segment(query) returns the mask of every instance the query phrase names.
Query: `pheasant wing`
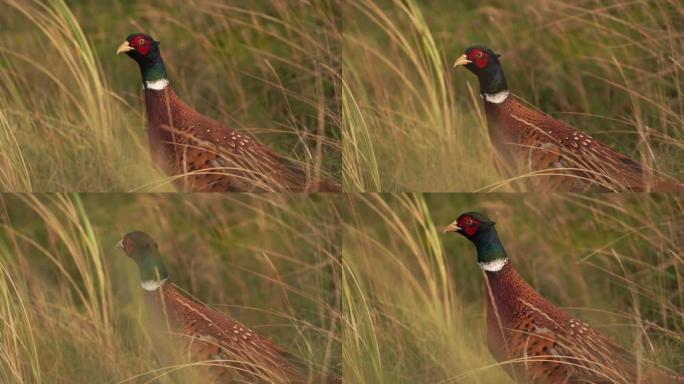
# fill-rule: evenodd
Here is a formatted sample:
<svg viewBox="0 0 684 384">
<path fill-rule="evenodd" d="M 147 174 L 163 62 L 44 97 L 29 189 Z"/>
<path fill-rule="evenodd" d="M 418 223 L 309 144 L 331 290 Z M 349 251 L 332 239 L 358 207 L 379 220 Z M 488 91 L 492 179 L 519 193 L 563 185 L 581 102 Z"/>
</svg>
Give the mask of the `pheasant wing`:
<svg viewBox="0 0 684 384">
<path fill-rule="evenodd" d="M 237 191 L 260 192 L 283 190 L 293 190 L 293 188 L 304 188 L 307 183 L 307 174 L 300 165 L 273 152 L 267 147 L 246 135 L 219 124 L 215 121 L 202 116 L 193 121 L 193 126 L 181 131 L 175 130 L 174 135 L 176 151 L 174 161 L 175 172 L 183 175 L 187 190 L 216 191 Z"/>
</svg>

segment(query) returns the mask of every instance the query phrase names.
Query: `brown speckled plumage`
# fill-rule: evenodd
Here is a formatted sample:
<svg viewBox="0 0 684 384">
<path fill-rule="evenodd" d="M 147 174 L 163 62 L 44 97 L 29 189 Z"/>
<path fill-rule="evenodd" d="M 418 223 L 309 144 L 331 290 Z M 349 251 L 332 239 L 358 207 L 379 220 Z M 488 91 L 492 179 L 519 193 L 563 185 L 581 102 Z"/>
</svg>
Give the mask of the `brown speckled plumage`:
<svg viewBox="0 0 684 384">
<path fill-rule="evenodd" d="M 490 137 L 497 154 L 497 166 L 505 177 L 513 177 L 534 172 L 528 184 L 532 190 L 575 191 L 672 191 L 681 189 L 682 185 L 670 180 L 663 179 L 648 172 L 641 165 L 590 136 L 556 119 L 523 105 L 517 97 L 510 95 L 502 104 L 484 102 Z"/>
<path fill-rule="evenodd" d="M 525 282 L 512 265 L 495 228 L 495 222 L 480 212 L 467 212 L 460 215 L 457 220 L 445 227 L 444 232 L 456 232 L 467 238 L 475 245 L 478 263 L 484 272 L 484 292 L 487 309 L 487 345 L 494 358 L 500 362 L 512 378 L 521 383 L 548 384 L 577 384 L 581 383 L 624 384 L 640 383 L 645 384 L 681 382 L 682 378 L 671 376 L 645 366 L 640 367 L 634 356 L 600 333 L 551 303 Z"/>
<path fill-rule="evenodd" d="M 145 102 L 147 111 L 150 146 L 155 162 L 172 175 L 187 175 L 180 179 L 180 183 L 185 191 L 218 192 L 232 191 L 243 192 L 283 191 L 298 192 L 316 191 L 329 192 L 339 191 L 340 187 L 334 183 L 326 182 L 309 183 L 308 176 L 300 165 L 275 153 L 267 147 L 253 139 L 199 113 L 183 102 L 169 86 L 162 90 L 145 89 Z"/>
<path fill-rule="evenodd" d="M 321 375 L 312 370 L 299 358 L 226 315 L 192 299 L 180 291 L 171 281 L 165 265 L 162 260 L 158 245 L 147 233 L 140 231 L 133 231 L 126 234 L 118 245 L 137 265 L 147 309 L 151 316 L 154 329 L 161 331 L 164 337 L 172 336 L 172 340 L 182 342 L 187 347 L 180 350 L 184 354 L 188 353 L 193 362 L 209 371 L 210 377 L 217 383 L 292 383 L 300 384 L 327 383 L 341 383 L 341 379 L 334 375 Z"/>
<path fill-rule="evenodd" d="M 189 298 L 178 290 L 172 283 L 168 282 L 156 291 L 145 291 L 145 299 L 148 307 L 154 310 L 158 319 L 167 320 L 173 331 L 187 337 L 186 343 L 196 361 L 206 361 L 214 365 L 211 369 L 214 376 L 227 383 L 239 380 L 250 382 L 271 382 L 304 383 L 308 382 L 308 371 L 305 365 L 296 357 L 267 339 L 263 338 L 244 325 L 227 316 Z"/>
<path fill-rule="evenodd" d="M 623 191 L 646 192 L 661 192 L 684 191 L 684 183 L 658 176 L 635 161 L 565 123 L 545 114 L 527 107 L 515 96 L 510 93 L 500 60 L 500 55 L 488 48 L 477 44 L 466 49 L 464 54 L 456 60 L 454 66 L 463 66 L 477 76 L 484 101 L 489 133 L 495 152 L 495 162 L 503 177 L 517 181 L 523 180 L 527 190 L 536 191 L 619 192 Z"/>
<path fill-rule="evenodd" d="M 152 156 L 156 164 L 169 174 L 181 189 L 188 192 L 341 192 L 341 185 L 331 181 L 314 181 L 306 167 L 282 156 L 250 137 L 199 113 L 180 99 L 169 84 L 158 41 L 144 33 L 132 33 L 117 49 L 117 54 L 124 53 L 139 64 L 145 90 L 145 103 L 148 121 L 148 132 Z"/>
<path fill-rule="evenodd" d="M 509 366 L 508 372 L 520 382 L 540 383 L 633 383 L 636 376 L 634 358 L 616 344 L 587 325 L 549 302 L 525 282 L 511 264 L 507 264 L 500 272 L 485 272 L 485 294 L 487 298 L 487 342 L 492 355 L 499 361 L 514 361 Z"/>
<path fill-rule="evenodd" d="M 217 383 L 291 383 L 296 384 L 317 383 L 342 384 L 341 378 L 333 375 L 322 375 L 311 372 L 305 364 L 296 356 L 222 313 L 214 310 L 188 297 L 168 281 L 155 291 L 145 291 L 145 301 L 148 307 L 154 311 L 157 321 L 168 321 L 171 331 L 182 335 L 184 343 L 195 361 L 204 362 Z"/>
</svg>

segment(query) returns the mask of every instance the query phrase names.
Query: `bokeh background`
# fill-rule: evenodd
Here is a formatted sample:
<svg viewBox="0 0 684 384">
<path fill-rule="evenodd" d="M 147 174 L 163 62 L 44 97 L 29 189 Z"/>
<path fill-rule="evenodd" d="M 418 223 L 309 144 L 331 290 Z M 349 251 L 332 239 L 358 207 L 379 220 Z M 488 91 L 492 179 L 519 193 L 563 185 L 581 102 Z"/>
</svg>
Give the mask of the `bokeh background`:
<svg viewBox="0 0 684 384">
<path fill-rule="evenodd" d="M 205 370 L 195 365 L 175 342 L 161 343 L 144 305 L 137 266 L 114 246 L 126 232 L 137 229 L 149 232 L 157 241 L 173 282 L 198 300 L 228 315 L 297 355 L 318 372 L 331 371 L 341 375 L 340 319 L 341 281 L 340 267 L 339 196 L 329 196 L 157 194 L 57 195 L 0 195 L 0 383 L 177 383 L 206 382 Z"/>
<path fill-rule="evenodd" d="M 684 4 L 676 0 L 566 0 L 348 0 L 344 7 L 343 39 L 344 183 L 349 190 L 372 191 L 442 192 L 461 191 L 514 191 L 510 180 L 502 179 L 495 168 L 477 78 L 467 70 L 451 68 L 455 60 L 471 45 L 484 44 L 502 55 L 501 59 L 510 90 L 535 107 L 580 129 L 660 173 L 684 180 L 684 99 L 682 95 L 684 72 Z"/>
<path fill-rule="evenodd" d="M 484 280 L 473 245 L 459 234 L 441 234 L 441 229 L 464 212 L 473 210 L 485 212 L 494 222 L 511 261 L 528 283 L 555 304 L 585 321 L 636 354 L 640 364 L 682 374 L 684 370 L 684 225 L 684 197 L 657 195 L 596 195 L 452 194 L 366 194 L 350 195 L 343 216 L 343 260 L 344 282 L 343 309 L 346 317 L 343 329 L 344 371 L 346 383 L 513 383 L 489 352 L 486 343 Z"/>
<path fill-rule="evenodd" d="M 169 191 L 175 189 L 168 177 L 154 168 L 149 157 L 140 72 L 136 63 L 128 57 L 115 55 L 116 48 L 131 32 L 147 32 L 160 42 L 171 84 L 182 99 L 200 112 L 241 131 L 251 134 L 281 154 L 307 165 L 327 178 L 339 180 L 341 170 L 340 45 L 341 0 L 304 1 L 182 0 L 124 1 L 0 0 L 0 191 Z"/>
</svg>

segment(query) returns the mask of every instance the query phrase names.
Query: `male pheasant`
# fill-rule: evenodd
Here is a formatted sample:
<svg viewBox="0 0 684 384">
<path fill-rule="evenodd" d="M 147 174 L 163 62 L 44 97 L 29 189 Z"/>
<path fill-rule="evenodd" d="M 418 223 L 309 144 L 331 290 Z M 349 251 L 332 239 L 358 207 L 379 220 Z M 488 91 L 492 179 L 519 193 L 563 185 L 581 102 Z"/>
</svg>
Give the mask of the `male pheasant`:
<svg viewBox="0 0 684 384">
<path fill-rule="evenodd" d="M 195 360 L 207 362 L 217 382 L 226 383 L 248 382 L 253 383 L 342 383 L 341 379 L 333 375 L 322 375 L 311 373 L 305 364 L 297 357 L 224 314 L 214 310 L 188 297 L 172 284 L 156 243 L 147 233 L 135 231 L 125 235 L 118 245 L 138 266 L 147 306 L 152 310 L 157 320 L 169 326 L 171 331 L 186 336 L 189 341 L 189 350 Z"/>
<path fill-rule="evenodd" d="M 517 382 L 541 384 L 576 383 L 627 384 L 642 383 L 646 384 L 684 382 L 684 378 L 667 375 L 660 372 L 646 370 L 638 374 L 634 356 L 594 329 L 552 304 L 525 282 L 512 265 L 495 229 L 495 223 L 482 213 L 466 212 L 445 228 L 444 232 L 456 232 L 470 240 L 476 247 L 478 264 L 484 271 L 487 308 L 487 341 L 490 352 L 499 362 L 509 362 L 507 371 Z"/>
<path fill-rule="evenodd" d="M 510 93 L 498 55 L 485 46 L 471 46 L 455 62 L 454 66 L 464 66 L 478 77 L 484 103 L 490 138 L 497 153 L 495 159 L 497 167 L 504 177 L 513 178 L 524 175 L 528 176 L 528 189 L 550 191 L 611 192 L 626 191 L 653 191 L 657 192 L 684 191 L 684 184 L 656 176 L 628 157 L 612 149 L 603 143 L 563 122 L 526 106 L 515 96 Z"/>
<path fill-rule="evenodd" d="M 180 179 L 184 190 L 192 192 L 270 192 L 274 191 L 307 192 L 311 191 L 336 192 L 342 190 L 338 184 L 326 181 L 312 182 L 302 166 L 278 154 L 255 140 L 197 112 L 178 97 L 170 85 L 157 41 L 145 33 L 130 34 L 117 50 L 117 54 L 125 53 L 137 62 L 142 74 L 148 123 L 148 135 L 153 159 L 162 169 Z"/>
</svg>

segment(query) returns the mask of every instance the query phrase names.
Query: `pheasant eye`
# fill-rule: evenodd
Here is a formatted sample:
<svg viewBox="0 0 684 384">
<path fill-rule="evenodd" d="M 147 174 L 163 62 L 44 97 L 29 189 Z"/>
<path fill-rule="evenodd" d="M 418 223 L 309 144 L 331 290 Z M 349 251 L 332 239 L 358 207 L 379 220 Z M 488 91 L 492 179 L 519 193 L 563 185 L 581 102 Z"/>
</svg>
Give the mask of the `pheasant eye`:
<svg viewBox="0 0 684 384">
<path fill-rule="evenodd" d="M 139 45 L 143 45 L 145 42 L 145 40 L 141 38 L 138 42 Z"/>
<path fill-rule="evenodd" d="M 466 224 L 468 225 L 472 225 L 473 222 L 472 219 L 468 218 L 470 219 L 467 219 Z"/>
<path fill-rule="evenodd" d="M 482 58 L 483 54 L 482 51 L 478 51 L 476 54 L 477 59 L 478 58 Z"/>
</svg>

